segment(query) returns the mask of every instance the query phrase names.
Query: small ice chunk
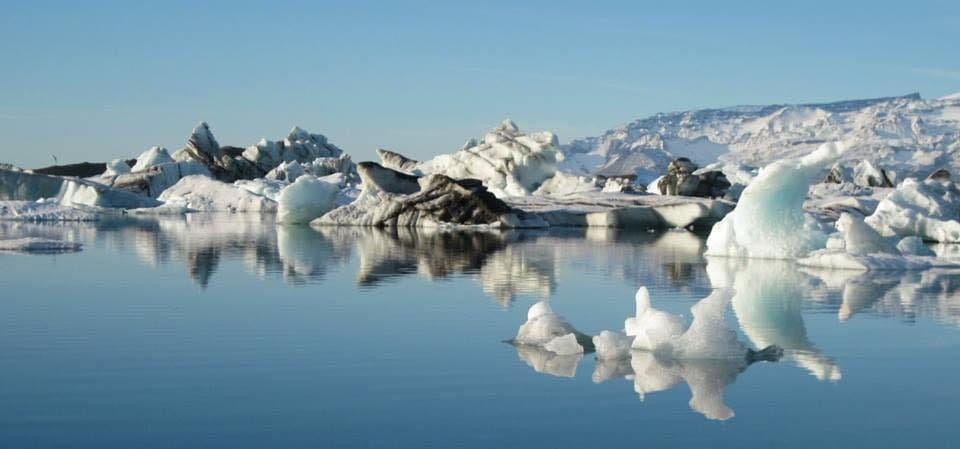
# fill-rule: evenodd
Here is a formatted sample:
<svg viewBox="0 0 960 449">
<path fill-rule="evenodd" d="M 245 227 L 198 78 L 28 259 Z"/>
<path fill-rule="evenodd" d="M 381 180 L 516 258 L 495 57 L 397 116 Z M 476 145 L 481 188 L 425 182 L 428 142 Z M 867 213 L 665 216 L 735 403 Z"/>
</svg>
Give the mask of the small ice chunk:
<svg viewBox="0 0 960 449">
<path fill-rule="evenodd" d="M 662 343 L 679 336 L 687 329 L 687 323 L 681 317 L 655 309 L 651 306 L 649 293 L 646 287 L 641 286 L 635 295 L 636 309 L 635 317 L 627 318 L 624 323 L 626 335 L 635 337 L 632 343 L 632 348 L 646 350 L 653 350 Z"/>
<path fill-rule="evenodd" d="M 633 338 L 620 332 L 604 330 L 597 336 L 592 337 L 595 348 L 597 358 L 603 360 L 613 360 L 627 358 L 630 356 L 630 350 Z"/>
<path fill-rule="evenodd" d="M 513 341 L 516 344 L 538 346 L 543 347 L 556 338 L 564 336 L 568 334 L 579 334 L 574 327 L 561 316 L 553 312 L 549 305 L 546 302 L 542 301 L 533 305 L 528 312 L 528 318 L 526 322 L 518 328 L 518 332 Z"/>
</svg>

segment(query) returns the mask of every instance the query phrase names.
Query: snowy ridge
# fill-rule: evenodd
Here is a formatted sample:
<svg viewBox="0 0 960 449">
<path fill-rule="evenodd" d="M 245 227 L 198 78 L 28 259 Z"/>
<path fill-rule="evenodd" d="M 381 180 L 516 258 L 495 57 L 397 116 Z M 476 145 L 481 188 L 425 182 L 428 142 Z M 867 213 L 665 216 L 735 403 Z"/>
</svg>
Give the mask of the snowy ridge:
<svg viewBox="0 0 960 449">
<path fill-rule="evenodd" d="M 651 174 L 664 172 L 669 161 L 675 157 L 688 157 L 702 166 L 719 159 L 725 171 L 734 171 L 739 167 L 760 167 L 784 158 L 800 157 L 811 152 L 824 142 L 842 141 L 850 148 L 841 162 L 868 160 L 895 173 L 898 180 L 908 176 L 925 177 L 934 169 L 945 166 L 960 168 L 960 97 L 950 96 L 927 101 L 915 93 L 910 95 L 819 104 L 748 106 L 657 114 L 610 130 L 600 136 L 576 140 L 563 147 L 566 158 L 559 168 L 578 174 L 601 174 L 609 176 L 636 174 L 641 182 L 652 182 Z"/>
</svg>

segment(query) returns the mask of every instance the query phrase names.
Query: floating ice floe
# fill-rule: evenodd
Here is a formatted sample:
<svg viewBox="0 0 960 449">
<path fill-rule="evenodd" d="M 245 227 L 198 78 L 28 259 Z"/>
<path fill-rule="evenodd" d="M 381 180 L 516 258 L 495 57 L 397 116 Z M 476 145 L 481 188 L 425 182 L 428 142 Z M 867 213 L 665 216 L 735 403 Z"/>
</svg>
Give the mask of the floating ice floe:
<svg viewBox="0 0 960 449">
<path fill-rule="evenodd" d="M 519 328 L 516 337 L 510 342 L 516 345 L 523 345 L 540 347 L 560 355 L 570 355 L 588 350 L 592 352 L 594 348 L 592 338 L 578 331 L 561 316 L 553 312 L 549 305 L 542 301 L 532 305 L 527 314 L 527 321 Z"/>
<path fill-rule="evenodd" d="M 25 237 L 27 238 L 7 239 L 0 239 L 0 251 L 9 251 L 35 253 L 51 253 L 72 252 L 81 250 L 82 244 L 74 242 L 33 237 Z"/>
<path fill-rule="evenodd" d="M 678 337 L 687 330 L 688 324 L 683 318 L 652 307 L 648 289 L 642 286 L 638 290 L 635 295 L 636 311 L 635 316 L 626 319 L 624 323 L 625 334 L 634 338 L 631 345 L 634 349 L 654 350 L 661 344 Z"/>
<path fill-rule="evenodd" d="M 258 195 L 238 186 L 219 181 L 205 176 L 195 175 L 182 178 L 174 185 L 162 193 L 158 199 L 168 204 L 180 206 L 199 211 L 263 212 L 275 211 L 277 207 L 277 202 L 263 196 Z"/>
</svg>

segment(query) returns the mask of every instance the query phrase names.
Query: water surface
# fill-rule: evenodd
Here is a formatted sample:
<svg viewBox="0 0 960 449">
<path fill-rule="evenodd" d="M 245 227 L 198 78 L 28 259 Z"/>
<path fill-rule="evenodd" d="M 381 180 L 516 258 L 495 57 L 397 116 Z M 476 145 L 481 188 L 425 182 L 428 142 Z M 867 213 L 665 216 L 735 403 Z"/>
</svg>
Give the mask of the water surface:
<svg viewBox="0 0 960 449">
<path fill-rule="evenodd" d="M 960 361 L 960 273 L 939 271 L 876 274 L 802 269 L 785 262 L 704 259 L 702 237 L 686 232 L 647 233 L 599 229 L 499 232 L 437 232 L 336 228 L 282 227 L 256 215 L 200 215 L 114 219 L 97 223 L 43 224 L 0 223 L 0 237 L 39 236 L 83 242 L 83 252 L 52 255 L 0 254 L 0 447 L 31 448 L 190 447 L 956 447 L 960 391 L 955 380 Z M 749 347 L 782 346 L 786 356 L 778 362 L 748 365 L 720 360 L 668 362 L 644 355 L 620 362 L 597 362 L 592 355 L 564 356 L 507 345 L 533 303 L 542 299 L 586 333 L 622 328 L 640 284 L 649 287 L 655 307 L 688 316 L 690 307 L 717 287 L 735 288 L 726 322 Z"/>
</svg>

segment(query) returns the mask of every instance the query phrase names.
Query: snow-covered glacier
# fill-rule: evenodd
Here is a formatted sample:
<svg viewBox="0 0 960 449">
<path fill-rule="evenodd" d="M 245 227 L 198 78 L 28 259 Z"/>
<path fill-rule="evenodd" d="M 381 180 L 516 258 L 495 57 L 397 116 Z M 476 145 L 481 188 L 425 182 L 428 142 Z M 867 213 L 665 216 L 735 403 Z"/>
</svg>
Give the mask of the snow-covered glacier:
<svg viewBox="0 0 960 449">
<path fill-rule="evenodd" d="M 666 171 L 667 165 L 675 157 L 688 157 L 702 167 L 720 160 L 722 170 L 733 183 L 745 171 L 767 165 L 781 159 L 803 157 L 825 142 L 844 141 L 850 148 L 839 161 L 852 167 L 865 159 L 890 172 L 898 179 L 909 177 L 924 178 L 938 167 L 960 168 L 960 97 L 950 96 L 937 99 L 922 99 L 919 94 L 819 104 L 745 106 L 657 114 L 612 129 L 599 136 L 575 140 L 562 147 L 565 158 L 559 165 L 561 170 L 573 173 L 612 176 L 636 175 L 639 182 L 648 183 Z"/>
</svg>

